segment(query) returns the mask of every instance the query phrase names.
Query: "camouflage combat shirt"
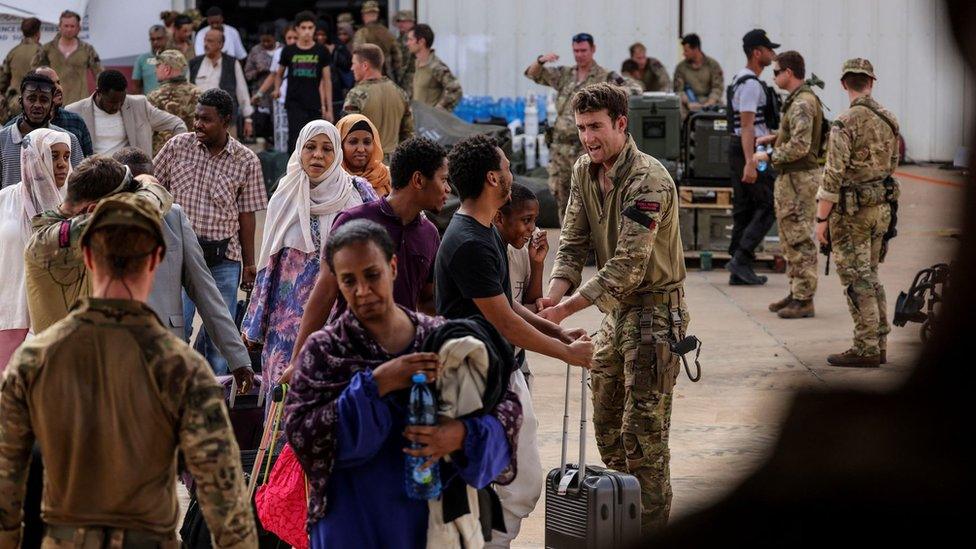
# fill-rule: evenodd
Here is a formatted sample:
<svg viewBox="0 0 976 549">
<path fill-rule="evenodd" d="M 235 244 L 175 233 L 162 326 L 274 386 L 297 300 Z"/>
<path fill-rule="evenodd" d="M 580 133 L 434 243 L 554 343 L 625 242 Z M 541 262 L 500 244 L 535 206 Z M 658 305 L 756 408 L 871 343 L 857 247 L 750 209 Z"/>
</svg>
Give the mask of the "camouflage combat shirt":
<svg viewBox="0 0 976 549">
<path fill-rule="evenodd" d="M 360 81 L 348 93 L 344 101 L 343 110 L 347 113 L 359 113 L 369 118 L 377 128 L 384 153 L 390 155 L 399 143 L 411 137 L 414 131 L 414 121 L 409 98 L 405 92 L 387 77 Z"/>
<path fill-rule="evenodd" d="M 32 332 L 37 334 L 67 315 L 71 306 L 79 298 L 91 295 L 91 282 L 84 264 L 80 239 L 91 217 L 88 213 L 66 218 L 59 210 L 49 210 L 39 214 L 32 219 L 32 235 L 25 250 L 25 278 Z M 150 175 L 141 175 L 136 178 L 142 185 L 134 194 L 160 211 L 162 215 L 169 211 L 173 203 L 173 196 Z"/>
<path fill-rule="evenodd" d="M 600 166 L 592 164 L 589 155 L 585 154 L 578 159 L 573 170 L 570 195 L 551 278 L 563 278 L 570 282 L 572 288 L 579 287 L 579 293 L 605 313 L 613 311 L 620 303 L 637 304 L 642 294 L 670 291 L 682 286 L 686 273 L 679 229 L 677 188 L 667 170 L 654 158 L 639 151 L 633 139 L 629 137 L 627 143 L 607 175 L 613 187 L 604 198 L 599 179 Z M 598 273 L 581 287 L 581 272 L 591 248 L 596 254 Z"/>
<path fill-rule="evenodd" d="M 850 108 L 839 115 L 832 125 L 827 150 L 823 182 L 817 198 L 838 203 L 841 186 L 852 186 L 881 180 L 894 172 L 898 165 L 899 151 L 897 132 L 899 126 L 896 117 L 870 96 L 862 96 L 852 102 Z M 872 108 L 880 112 L 881 116 L 875 113 Z"/>
<path fill-rule="evenodd" d="M 175 533 L 180 515 L 176 491 L 176 451 L 180 449 L 196 482 L 196 494 L 217 547 L 257 547 L 256 531 L 236 443 L 224 401 L 224 394 L 205 360 L 180 339 L 170 333 L 146 304 L 137 301 L 87 298 L 77 303 L 70 315 L 22 345 L 9 362 L 0 392 L 0 541 L 16 544 L 21 525 L 22 505 L 32 447 L 36 439 L 45 460 L 43 506 L 45 523 L 68 527 L 101 526 L 169 535 Z"/>
<path fill-rule="evenodd" d="M 177 116 L 185 123 L 187 128 L 192 132 L 197 103 L 202 92 L 199 87 L 189 82 L 184 77 L 177 77 L 161 83 L 159 87 L 148 94 L 147 99 L 153 106 Z M 155 132 L 153 136 L 153 154 L 157 154 L 164 144 L 175 134 L 168 131 Z"/>
<path fill-rule="evenodd" d="M 553 142 L 558 143 L 578 144 L 579 140 L 571 98 L 578 90 L 587 85 L 607 82 L 623 86 L 631 95 L 640 95 L 644 90 L 639 86 L 627 86 L 625 80 L 619 75 L 602 67 L 594 62 L 584 80 L 580 82 L 576 81 L 578 68 L 574 66 L 543 66 L 538 75 L 529 78 L 536 83 L 554 88 L 557 94 L 556 101 L 557 118 L 553 131 Z M 524 73 L 528 76 L 528 70 Z"/>
<path fill-rule="evenodd" d="M 427 64 L 422 66 L 416 63 L 414 70 L 410 76 L 410 80 L 404 88 L 410 94 L 412 99 L 430 106 L 442 108 L 451 112 L 460 101 L 463 93 L 460 83 L 447 66 L 431 51 Z"/>
</svg>

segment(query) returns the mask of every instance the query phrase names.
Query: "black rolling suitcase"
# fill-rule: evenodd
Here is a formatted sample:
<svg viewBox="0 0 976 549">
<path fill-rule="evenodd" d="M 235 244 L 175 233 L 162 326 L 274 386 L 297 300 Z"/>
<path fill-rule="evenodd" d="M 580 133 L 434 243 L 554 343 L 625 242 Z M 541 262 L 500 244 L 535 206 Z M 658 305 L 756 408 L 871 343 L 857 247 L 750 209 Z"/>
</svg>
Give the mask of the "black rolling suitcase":
<svg viewBox="0 0 976 549">
<path fill-rule="evenodd" d="M 599 548 L 604 549 L 631 547 L 640 540 L 641 524 L 640 486 L 637 479 L 631 475 L 599 467 L 585 465 L 587 377 L 587 370 L 582 369 L 579 463 L 582 467 L 566 463 L 569 416 L 568 408 L 570 368 L 567 364 L 566 384 L 561 459 L 561 466 L 548 473 L 545 486 L 545 547 L 553 549 Z"/>
</svg>

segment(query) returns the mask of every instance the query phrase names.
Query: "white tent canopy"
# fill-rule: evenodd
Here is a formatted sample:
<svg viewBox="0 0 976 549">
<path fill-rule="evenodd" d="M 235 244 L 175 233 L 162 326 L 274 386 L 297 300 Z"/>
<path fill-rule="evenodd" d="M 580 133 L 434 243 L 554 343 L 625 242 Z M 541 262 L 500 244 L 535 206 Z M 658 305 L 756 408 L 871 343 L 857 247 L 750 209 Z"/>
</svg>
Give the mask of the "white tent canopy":
<svg viewBox="0 0 976 549">
<path fill-rule="evenodd" d="M 0 0 L 0 14 L 7 14 L 22 18 L 35 17 L 46 23 L 57 24 L 60 14 L 65 10 L 70 10 L 84 15 L 90 0 Z"/>
</svg>

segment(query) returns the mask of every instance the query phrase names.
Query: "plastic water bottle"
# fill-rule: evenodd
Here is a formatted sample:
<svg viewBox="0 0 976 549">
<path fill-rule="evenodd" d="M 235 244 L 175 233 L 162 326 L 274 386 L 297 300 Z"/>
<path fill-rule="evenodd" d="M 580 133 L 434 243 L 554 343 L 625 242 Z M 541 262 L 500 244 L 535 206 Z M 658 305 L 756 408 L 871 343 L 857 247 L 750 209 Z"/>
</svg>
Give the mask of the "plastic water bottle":
<svg viewBox="0 0 976 549">
<path fill-rule="evenodd" d="M 441 483 L 438 463 L 426 469 L 421 468 L 427 458 L 407 455 L 405 462 L 405 487 L 407 495 L 410 499 L 425 500 L 436 499 L 441 494 Z M 427 379 L 425 374 L 418 372 L 411 379 L 413 383 L 410 393 L 408 412 L 408 425 L 436 426 L 436 402 L 427 385 Z M 410 442 L 410 447 L 414 449 L 419 448 L 418 444 Z"/>
<path fill-rule="evenodd" d="M 547 98 L 546 105 L 547 123 L 549 127 L 555 127 L 556 121 L 558 115 L 555 102 L 555 98 L 554 94 L 549 94 Z"/>
<path fill-rule="evenodd" d="M 545 141 L 545 135 L 541 134 L 537 136 L 538 164 L 542 167 L 547 167 L 549 163 L 550 154 L 547 145 Z"/>
<path fill-rule="evenodd" d="M 772 154 L 772 147 L 768 145 L 761 145 L 757 148 L 757 152 L 765 152 L 770 155 Z M 757 166 L 757 170 L 760 172 L 764 172 L 768 167 L 768 161 L 760 161 Z"/>
<path fill-rule="evenodd" d="M 510 132 L 510 137 L 513 141 L 513 144 L 515 139 L 518 134 L 518 129 L 522 126 L 521 120 L 515 119 L 510 121 L 507 126 Z"/>
<path fill-rule="evenodd" d="M 536 98 L 530 96 L 526 98 L 525 115 L 525 134 L 534 138 L 539 132 L 539 113 L 536 102 Z"/>
<path fill-rule="evenodd" d="M 537 134 L 529 134 L 527 130 L 524 135 L 525 143 L 524 142 L 526 170 L 534 170 L 537 166 L 536 150 L 537 152 Z"/>
<path fill-rule="evenodd" d="M 690 85 L 686 85 L 684 90 L 688 99 L 688 103 L 698 103 L 698 99 L 697 96 Z"/>
</svg>

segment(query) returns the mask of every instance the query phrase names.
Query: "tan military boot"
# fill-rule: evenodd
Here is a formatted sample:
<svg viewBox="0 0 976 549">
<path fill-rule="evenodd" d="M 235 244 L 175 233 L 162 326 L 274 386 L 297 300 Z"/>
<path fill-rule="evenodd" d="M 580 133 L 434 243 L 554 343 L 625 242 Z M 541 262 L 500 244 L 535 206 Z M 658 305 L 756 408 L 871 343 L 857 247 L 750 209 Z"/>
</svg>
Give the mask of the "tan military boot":
<svg viewBox="0 0 976 549">
<path fill-rule="evenodd" d="M 849 349 L 843 353 L 828 355 L 827 360 L 828 364 L 841 367 L 856 367 L 861 368 L 872 367 L 876 367 L 880 366 L 880 355 L 860 355 L 853 349 Z"/>
<path fill-rule="evenodd" d="M 812 299 L 808 300 L 797 300 L 791 300 L 790 304 L 778 311 L 777 315 L 783 319 L 788 319 L 809 318 L 815 316 L 815 311 Z"/>
<path fill-rule="evenodd" d="M 768 306 L 768 310 L 775 313 L 787 307 L 793 300 L 792 294 L 788 294 L 787 296 L 780 300 L 772 303 Z"/>
</svg>

